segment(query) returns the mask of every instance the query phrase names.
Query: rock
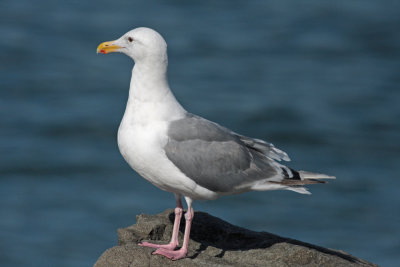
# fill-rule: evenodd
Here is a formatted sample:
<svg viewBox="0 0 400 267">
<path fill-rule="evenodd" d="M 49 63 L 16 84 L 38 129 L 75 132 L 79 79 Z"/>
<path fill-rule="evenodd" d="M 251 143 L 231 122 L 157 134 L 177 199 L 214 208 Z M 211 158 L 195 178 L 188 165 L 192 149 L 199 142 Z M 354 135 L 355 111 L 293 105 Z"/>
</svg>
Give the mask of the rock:
<svg viewBox="0 0 400 267">
<path fill-rule="evenodd" d="M 156 215 L 148 215 L 144 214 L 137 216 L 137 224 L 118 230 L 118 245 L 105 251 L 94 265 L 96 267 L 116 267 L 165 266 L 180 266 L 184 267 L 199 266 L 209 267 L 236 266 L 344 266 L 378 266 L 353 256 L 345 252 L 325 248 L 288 238 L 282 237 L 265 232 L 256 232 L 232 225 L 220 219 L 203 212 L 196 212 L 194 217 L 187 258 L 176 261 L 172 261 L 162 256 L 150 254 L 154 249 L 137 246 L 137 243 L 143 240 L 150 240 L 162 243 L 168 243 L 171 236 L 174 217 L 173 209 Z M 180 231 L 180 243 L 184 234 Z M 184 229 L 184 222 L 182 218 L 181 229 Z"/>
</svg>

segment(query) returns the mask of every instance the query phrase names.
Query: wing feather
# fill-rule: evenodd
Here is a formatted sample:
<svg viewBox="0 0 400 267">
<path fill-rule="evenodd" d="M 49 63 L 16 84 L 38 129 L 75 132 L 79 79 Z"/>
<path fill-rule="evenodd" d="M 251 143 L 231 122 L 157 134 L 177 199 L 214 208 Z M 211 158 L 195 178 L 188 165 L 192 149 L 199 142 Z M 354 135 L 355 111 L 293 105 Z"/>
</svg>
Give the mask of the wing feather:
<svg viewBox="0 0 400 267">
<path fill-rule="evenodd" d="M 212 191 L 232 193 L 245 191 L 251 189 L 252 185 L 262 180 L 266 180 L 270 179 L 278 182 L 283 179 L 283 171 L 280 164 L 273 160 L 279 156 L 278 152 L 273 152 L 273 146 L 269 145 L 261 140 L 254 139 L 253 145 L 249 145 L 251 139 L 240 136 L 217 124 L 189 113 L 185 118 L 171 122 L 168 131 L 169 140 L 164 148 L 167 156 L 183 173 L 200 185 Z M 270 154 L 275 157 L 268 157 L 268 153 L 264 153 L 268 146 L 270 149 Z"/>
</svg>

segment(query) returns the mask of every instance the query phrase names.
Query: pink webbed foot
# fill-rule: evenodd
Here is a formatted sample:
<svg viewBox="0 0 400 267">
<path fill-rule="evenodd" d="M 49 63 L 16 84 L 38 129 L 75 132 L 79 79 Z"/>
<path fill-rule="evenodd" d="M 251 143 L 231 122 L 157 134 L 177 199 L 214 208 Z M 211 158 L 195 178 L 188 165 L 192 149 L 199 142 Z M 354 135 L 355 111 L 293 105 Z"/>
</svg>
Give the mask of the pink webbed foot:
<svg viewBox="0 0 400 267">
<path fill-rule="evenodd" d="M 162 244 L 155 244 L 147 242 L 142 242 L 138 244 L 139 246 L 155 248 L 160 249 L 169 250 L 167 251 L 171 250 L 173 251 L 177 246 L 178 245 L 174 243 Z"/>
<path fill-rule="evenodd" d="M 166 250 L 162 248 L 160 248 L 158 249 L 151 254 L 156 255 L 161 255 L 166 257 L 172 260 L 178 260 L 186 257 L 187 251 L 187 250 L 182 248 L 178 250 L 172 251 L 174 250 Z"/>
</svg>

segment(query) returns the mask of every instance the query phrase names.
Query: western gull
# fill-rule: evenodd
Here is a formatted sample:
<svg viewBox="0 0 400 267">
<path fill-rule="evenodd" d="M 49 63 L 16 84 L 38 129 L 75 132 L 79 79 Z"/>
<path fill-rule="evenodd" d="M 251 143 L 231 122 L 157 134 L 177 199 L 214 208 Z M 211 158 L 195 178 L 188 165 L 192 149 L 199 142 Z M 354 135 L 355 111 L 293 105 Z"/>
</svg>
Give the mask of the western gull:
<svg viewBox="0 0 400 267">
<path fill-rule="evenodd" d="M 150 28 L 141 27 L 129 31 L 117 40 L 101 43 L 97 49 L 97 53 L 121 52 L 132 58 L 135 63 L 133 68 L 128 99 L 125 112 L 118 131 L 118 145 L 120 152 L 129 165 L 144 178 L 160 189 L 174 193 L 176 202 L 175 218 L 171 240 L 168 244 L 154 244 L 147 242 L 140 243 L 141 246 L 156 248 L 153 254 L 159 254 L 173 260 L 184 258 L 187 253 L 191 225 L 194 215 L 192 200 L 212 200 L 223 195 L 235 194 L 253 190 L 258 191 L 285 189 L 304 194 L 311 194 L 302 185 L 324 183 L 321 179 L 333 179 L 333 176 L 303 171 L 297 171 L 279 163 L 281 160 L 290 161 L 287 154 L 270 143 L 241 135 L 215 123 L 190 113 L 181 106 L 171 91 L 167 79 L 167 44 L 161 35 Z M 183 211 L 181 196 L 187 201 L 187 211 L 184 216 L 186 221 L 183 243 L 180 249 L 176 249 L 178 245 L 178 235 L 180 222 Z"/>
</svg>

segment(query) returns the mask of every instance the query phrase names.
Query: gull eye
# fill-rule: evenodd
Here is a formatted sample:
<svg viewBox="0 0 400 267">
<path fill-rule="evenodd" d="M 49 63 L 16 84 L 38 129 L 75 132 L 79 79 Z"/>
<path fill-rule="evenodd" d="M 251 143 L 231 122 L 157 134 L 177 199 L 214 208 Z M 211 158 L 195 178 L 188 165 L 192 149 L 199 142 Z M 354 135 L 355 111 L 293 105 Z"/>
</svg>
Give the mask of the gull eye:
<svg viewBox="0 0 400 267">
<path fill-rule="evenodd" d="M 132 37 L 128 37 L 128 41 L 131 42 L 133 42 L 133 38 Z"/>
</svg>

